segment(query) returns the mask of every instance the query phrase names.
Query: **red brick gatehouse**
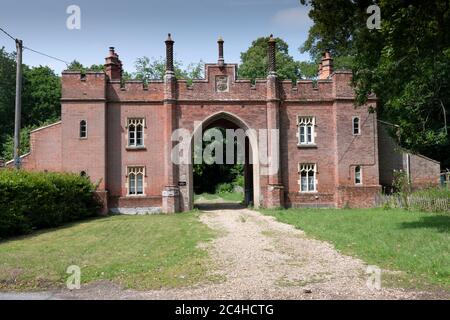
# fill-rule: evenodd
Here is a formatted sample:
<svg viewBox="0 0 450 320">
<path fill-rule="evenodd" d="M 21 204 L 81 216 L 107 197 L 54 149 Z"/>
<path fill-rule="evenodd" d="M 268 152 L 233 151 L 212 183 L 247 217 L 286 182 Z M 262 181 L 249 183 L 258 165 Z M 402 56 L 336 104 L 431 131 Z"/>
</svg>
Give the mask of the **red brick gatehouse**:
<svg viewBox="0 0 450 320">
<path fill-rule="evenodd" d="M 171 153 L 174 143 L 170 137 L 175 129 L 184 128 L 194 132 L 194 122 L 201 122 L 203 129 L 220 125 L 227 128 L 258 129 L 279 129 L 279 171 L 269 175 L 262 174 L 264 165 L 254 160 L 252 165 L 246 165 L 246 189 L 255 207 L 311 206 L 330 207 L 371 207 L 380 189 L 379 154 L 376 113 L 368 111 L 376 106 L 376 97 L 370 97 L 364 106 L 354 107 L 354 91 L 350 83 L 352 75 L 349 71 L 333 71 L 333 61 L 329 54 L 325 54 L 319 67 L 318 81 L 301 80 L 296 83 L 277 80 L 275 54 L 275 40 L 270 38 L 268 51 L 269 73 L 266 79 L 259 79 L 254 83 L 237 77 L 238 64 L 225 63 L 223 53 L 223 40 L 218 40 L 219 52 L 218 63 L 205 65 L 205 79 L 194 80 L 191 84 L 174 76 L 173 55 L 173 39 L 166 39 L 166 72 L 164 80 L 150 81 L 147 85 L 140 81 L 121 82 L 122 63 L 112 47 L 105 61 L 105 72 L 62 72 L 62 104 L 61 121 L 31 132 L 31 152 L 22 157 L 22 167 L 27 170 L 67 171 L 88 175 L 98 188 L 109 210 L 122 213 L 163 211 L 170 212 L 189 210 L 193 204 L 192 166 L 172 164 Z M 256 160 L 260 151 L 257 138 L 249 136 L 247 148 Z M 438 183 L 439 163 L 436 176 L 430 174 L 430 183 Z M 267 148 L 268 158 L 273 149 Z"/>
</svg>

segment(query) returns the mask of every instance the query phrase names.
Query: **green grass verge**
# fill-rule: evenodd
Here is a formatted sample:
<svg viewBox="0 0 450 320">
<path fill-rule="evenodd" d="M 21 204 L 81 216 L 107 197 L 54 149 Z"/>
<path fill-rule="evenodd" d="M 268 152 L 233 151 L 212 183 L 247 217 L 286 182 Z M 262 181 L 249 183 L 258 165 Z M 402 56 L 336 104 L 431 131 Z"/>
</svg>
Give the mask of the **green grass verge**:
<svg viewBox="0 0 450 320">
<path fill-rule="evenodd" d="M 69 265 L 78 265 L 81 269 L 81 282 L 85 283 L 96 280 L 109 280 L 116 281 L 129 288 L 142 289 L 151 289 L 184 286 L 208 280 L 206 267 L 211 264 L 206 251 L 196 247 L 201 242 L 207 242 L 214 237 L 214 232 L 198 220 L 199 212 L 166 215 L 118 216 L 94 219 L 68 225 L 64 227 L 37 232 L 31 235 L 0 242 L 0 289 L 16 290 L 62 286 L 69 275 L 66 271 Z"/>
<path fill-rule="evenodd" d="M 450 291 L 450 216 L 446 215 L 418 212 L 411 212 L 398 209 L 385 210 L 381 209 L 352 209 L 346 210 L 324 209 L 290 209 L 286 210 L 260 210 L 265 214 L 274 216 L 279 221 L 290 224 L 305 231 L 307 235 L 333 243 L 338 250 L 345 254 L 352 255 L 360 258 L 367 263 L 377 265 L 385 269 L 403 272 L 401 276 L 395 277 L 387 275 L 391 282 L 409 287 L 440 286 Z"/>
</svg>

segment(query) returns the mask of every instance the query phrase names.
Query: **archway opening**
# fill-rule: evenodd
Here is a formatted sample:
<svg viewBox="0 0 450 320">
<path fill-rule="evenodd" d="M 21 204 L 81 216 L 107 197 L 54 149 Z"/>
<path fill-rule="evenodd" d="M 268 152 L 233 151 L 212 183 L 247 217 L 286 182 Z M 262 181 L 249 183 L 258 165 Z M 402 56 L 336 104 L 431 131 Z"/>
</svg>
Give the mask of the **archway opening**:
<svg viewBox="0 0 450 320">
<path fill-rule="evenodd" d="M 193 164 L 194 205 L 201 207 L 229 207 L 235 205 L 243 205 L 247 206 L 252 204 L 252 184 L 248 183 L 252 176 L 252 167 L 248 160 L 249 148 L 248 138 L 244 136 L 243 141 L 239 141 L 238 135 L 243 133 L 242 129 L 234 123 L 226 119 L 220 118 L 213 121 L 203 128 L 202 137 L 202 151 L 203 159 L 202 164 Z M 244 151 L 244 155 L 238 154 Z M 238 145 L 243 142 L 243 146 Z"/>
<path fill-rule="evenodd" d="M 188 181 L 188 186 L 182 196 L 185 204 L 184 209 L 193 208 L 194 204 L 202 208 L 209 207 L 219 208 L 223 207 L 227 208 L 241 206 L 259 206 L 259 164 L 253 160 L 258 158 L 256 138 L 243 121 L 231 114 L 225 112 L 221 112 L 204 119 L 200 126 L 196 126 L 194 134 L 200 134 L 202 143 L 201 152 L 196 151 L 193 137 L 191 147 L 192 165 L 185 167 L 184 173 Z M 217 140 L 217 133 L 224 139 L 218 143 L 222 151 L 220 157 L 215 157 L 218 146 L 212 147 L 211 143 Z M 201 154 L 202 158 L 202 165 L 195 162 L 194 153 Z M 213 162 L 206 163 L 208 153 L 214 157 Z M 221 163 L 217 163 L 217 159 L 222 159 Z M 234 151 L 229 153 L 231 149 L 231 145 Z"/>
</svg>

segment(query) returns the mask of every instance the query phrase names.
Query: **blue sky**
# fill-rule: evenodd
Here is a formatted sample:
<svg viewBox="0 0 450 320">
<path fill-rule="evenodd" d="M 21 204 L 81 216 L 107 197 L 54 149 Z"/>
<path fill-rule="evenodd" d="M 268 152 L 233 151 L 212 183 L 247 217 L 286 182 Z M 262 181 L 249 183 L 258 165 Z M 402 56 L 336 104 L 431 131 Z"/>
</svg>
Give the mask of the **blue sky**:
<svg viewBox="0 0 450 320">
<path fill-rule="evenodd" d="M 307 60 L 309 56 L 298 51 L 299 46 L 305 41 L 312 22 L 308 17 L 308 8 L 300 5 L 298 0 L 149 0 L 145 1 L 135 0 L 122 1 L 110 0 L 37 0 L 33 1 L 7 0 L 0 0 L 0 26 L 14 36 L 23 40 L 25 46 L 41 51 L 68 61 L 76 59 L 86 65 L 103 63 L 109 46 L 114 46 L 124 64 L 124 68 L 129 71 L 133 71 L 136 58 L 144 56 L 153 57 L 163 56 L 165 51 L 164 41 L 170 31 L 175 41 L 175 57 L 186 64 L 190 62 L 197 62 L 201 59 L 205 62 L 215 62 L 217 58 L 217 37 L 222 36 L 225 41 L 225 62 L 239 62 L 241 52 L 248 48 L 252 40 L 271 33 L 282 38 L 289 44 L 290 54 L 300 60 Z M 49 65 L 59 73 L 65 68 L 64 64 L 28 51 L 24 51 L 24 63 L 31 65 Z M 68 15 L 65 11 L 69 5 L 78 5 L 81 9 L 81 30 L 70 30 L 65 26 Z M 0 33 L 0 47 L 4 46 L 9 51 L 15 50 L 15 42 Z"/>
</svg>

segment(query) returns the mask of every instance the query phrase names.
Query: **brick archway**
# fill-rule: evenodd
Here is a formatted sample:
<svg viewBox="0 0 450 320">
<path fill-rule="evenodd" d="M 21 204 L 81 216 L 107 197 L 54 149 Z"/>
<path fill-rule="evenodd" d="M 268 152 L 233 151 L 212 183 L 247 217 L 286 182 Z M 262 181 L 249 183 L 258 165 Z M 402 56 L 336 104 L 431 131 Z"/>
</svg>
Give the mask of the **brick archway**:
<svg viewBox="0 0 450 320">
<path fill-rule="evenodd" d="M 245 121 L 238 116 L 232 113 L 224 111 L 220 111 L 212 114 L 201 120 L 197 121 L 192 134 L 189 152 L 189 154 L 192 158 L 193 153 L 194 137 L 197 134 L 203 134 L 203 131 L 209 126 L 217 121 L 224 120 L 230 122 L 236 126 L 236 127 L 244 130 L 249 141 L 249 150 L 253 165 L 252 179 L 253 185 L 253 197 L 254 207 L 258 208 L 260 205 L 261 196 L 259 151 L 256 133 Z M 186 186 L 180 186 L 180 204 L 181 210 L 186 211 L 191 210 L 193 206 L 194 193 L 193 189 L 194 185 L 193 176 L 193 166 L 191 162 L 190 164 L 184 164 L 179 166 L 179 176 L 186 179 Z"/>
</svg>

